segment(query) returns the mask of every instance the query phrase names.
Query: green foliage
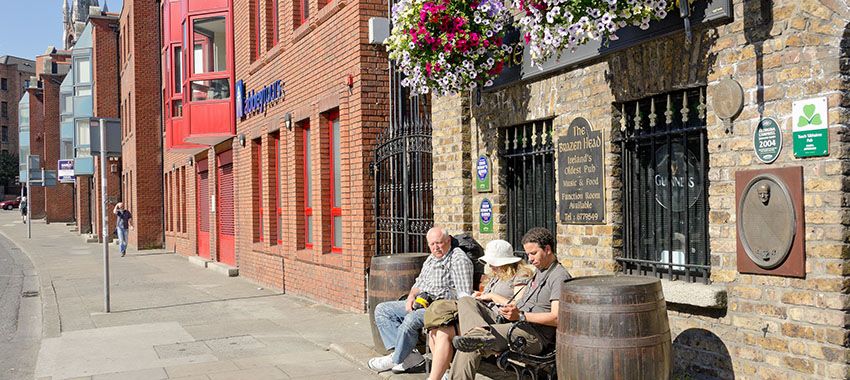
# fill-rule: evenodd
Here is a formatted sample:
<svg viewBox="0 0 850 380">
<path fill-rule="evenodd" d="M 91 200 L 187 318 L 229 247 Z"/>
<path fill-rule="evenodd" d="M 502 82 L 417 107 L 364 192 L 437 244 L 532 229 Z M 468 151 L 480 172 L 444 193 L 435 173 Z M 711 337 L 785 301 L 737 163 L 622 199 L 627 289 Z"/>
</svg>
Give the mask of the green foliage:
<svg viewBox="0 0 850 380">
<path fill-rule="evenodd" d="M 5 185 L 7 186 L 15 184 L 15 178 L 19 173 L 19 165 L 18 156 L 7 153 L 0 152 L 0 185 Z"/>
</svg>

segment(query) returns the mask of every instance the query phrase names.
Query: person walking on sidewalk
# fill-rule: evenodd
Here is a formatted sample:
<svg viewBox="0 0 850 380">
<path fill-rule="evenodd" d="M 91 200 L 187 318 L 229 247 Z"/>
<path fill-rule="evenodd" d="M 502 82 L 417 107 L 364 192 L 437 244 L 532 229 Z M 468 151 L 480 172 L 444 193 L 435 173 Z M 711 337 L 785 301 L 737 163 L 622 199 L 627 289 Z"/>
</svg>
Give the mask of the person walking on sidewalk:
<svg viewBox="0 0 850 380">
<path fill-rule="evenodd" d="M 27 197 L 25 196 L 21 198 L 21 203 L 20 201 L 19 208 L 21 213 L 22 221 L 25 225 L 27 222 L 28 210 L 28 206 Z"/>
<path fill-rule="evenodd" d="M 455 299 L 461 296 L 467 296 L 472 293 L 473 277 L 473 263 L 461 248 L 451 249 L 451 236 L 442 228 L 434 227 L 427 232 L 426 237 L 431 253 L 427 258 L 405 301 L 389 301 L 378 304 L 375 310 L 375 323 L 385 347 L 393 352 L 388 355 L 373 358 L 368 361 L 369 368 L 377 372 L 382 372 L 391 370 L 395 373 L 403 373 L 424 363 L 424 357 L 414 348 L 424 325 L 425 304 L 420 304 L 416 299 Z"/>
<path fill-rule="evenodd" d="M 120 252 L 122 257 L 125 256 L 128 239 L 128 231 L 130 227 L 130 220 L 132 216 L 128 210 L 124 209 L 123 202 L 118 202 L 113 211 L 116 216 L 116 230 L 119 241 Z"/>
<path fill-rule="evenodd" d="M 458 301 L 458 317 L 461 335 L 453 337 L 452 344 L 457 351 L 452 363 L 451 380 L 473 380 L 479 366 L 481 357 L 503 351 L 508 348 L 507 335 L 514 321 L 527 322 L 517 326 L 513 334 L 524 338 L 526 342 L 523 352 L 536 355 L 555 342 L 561 284 L 571 277 L 567 270 L 558 262 L 555 250 L 555 238 L 549 230 L 541 227 L 535 227 L 528 231 L 522 239 L 522 245 L 528 256 L 530 263 L 536 267 L 536 272 L 528 288 L 516 304 L 505 305 L 494 311 L 472 298 L 463 298 Z"/>
</svg>

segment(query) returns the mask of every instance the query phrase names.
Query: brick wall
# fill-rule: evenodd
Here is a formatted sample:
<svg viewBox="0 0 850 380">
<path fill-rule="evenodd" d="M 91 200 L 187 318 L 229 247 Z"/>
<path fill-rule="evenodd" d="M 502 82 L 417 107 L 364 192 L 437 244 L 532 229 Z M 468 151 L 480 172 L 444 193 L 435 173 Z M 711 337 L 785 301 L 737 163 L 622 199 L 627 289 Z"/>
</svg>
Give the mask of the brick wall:
<svg viewBox="0 0 850 380">
<path fill-rule="evenodd" d="M 677 375 L 683 378 L 731 378 L 760 379 L 847 378 L 850 374 L 848 363 L 847 292 L 850 211 L 848 207 L 850 164 L 848 60 L 850 10 L 843 4 L 826 0 L 800 3 L 784 0 L 773 1 L 773 28 L 763 46 L 764 114 L 776 118 L 783 131 L 783 150 L 778 160 L 769 166 L 756 162 L 752 148 L 752 135 L 759 118 L 756 85 L 756 51 L 744 35 L 744 2 L 734 1 L 734 22 L 696 30 L 693 44 L 686 44 L 682 33 L 649 42 L 548 77 L 483 95 L 482 106 L 470 108 L 460 96 L 434 99 L 434 178 L 449 178 L 435 183 L 435 218 L 451 228 L 467 228 L 454 222 L 478 217 L 466 204 L 477 205 L 483 195 L 469 193 L 474 184 L 467 173 L 472 167 L 471 157 L 487 153 L 494 161 L 494 193 L 486 195 L 495 202 L 496 233 L 481 235 L 474 223 L 471 228 L 481 243 L 506 235 L 504 174 L 499 173 L 497 129 L 543 118 L 554 118 L 554 140 L 565 133 L 570 121 L 581 115 L 603 133 L 606 182 L 606 224 L 597 226 L 558 224 L 558 257 L 573 275 L 604 274 L 618 269 L 614 258 L 622 254 L 623 244 L 619 148 L 611 141 L 618 128 L 613 103 L 635 100 L 677 89 L 708 85 L 707 112 L 709 162 L 709 230 L 712 284 L 727 291 L 728 305 L 720 310 L 668 303 L 668 313 L 674 338 L 674 364 Z M 804 174 L 806 245 L 806 277 L 801 279 L 741 274 L 736 269 L 735 173 L 739 170 L 802 166 Z M 793 155 L 790 118 L 792 101 L 818 96 L 828 97 L 830 156 L 797 160 Z M 745 90 L 745 106 L 729 134 L 712 109 L 713 84 L 731 75 Z M 454 141 L 464 141 L 451 150 L 442 145 Z M 471 130 L 467 130 L 464 115 L 470 117 Z"/>
<path fill-rule="evenodd" d="M 123 190 L 125 198 L 130 194 L 129 211 L 133 214 L 134 230 L 130 235 L 129 244 L 141 249 L 162 247 L 164 240 L 163 222 L 162 153 L 162 130 L 160 118 L 160 71 L 158 6 L 155 2 L 136 0 L 126 0 L 123 6 L 120 21 L 120 30 L 129 34 L 120 41 L 132 41 L 122 49 L 124 55 L 119 62 L 121 74 L 121 101 L 127 111 L 121 117 L 125 132 L 122 141 L 122 154 L 123 172 L 127 175 L 129 187 Z"/>
<path fill-rule="evenodd" d="M 59 87 L 65 75 L 41 75 L 43 91 L 43 125 L 44 131 L 42 142 L 42 165 L 45 170 L 57 171 L 60 147 Z M 73 185 L 69 184 L 56 184 L 58 185 L 45 188 L 45 210 L 46 222 L 72 222 L 74 217 Z"/>
<path fill-rule="evenodd" d="M 250 148 L 234 145 L 237 200 L 237 257 L 241 275 L 289 293 L 304 295 L 349 310 L 365 311 L 365 273 L 373 248 L 372 182 L 368 169 L 376 133 L 387 124 L 386 56 L 381 47 L 365 44 L 368 18 L 385 16 L 386 5 L 375 1 L 356 3 L 334 2 L 319 9 L 321 2 L 312 2 L 308 21 L 303 26 L 289 2 L 281 2 L 280 44 L 271 47 L 268 27 L 262 28 L 259 60 L 252 60 L 254 40 L 249 2 L 236 2 L 234 6 L 236 78 L 244 80 L 247 91 L 257 90 L 277 80 L 285 81 L 286 98 L 268 106 L 265 112 L 252 115 L 237 122 L 237 134 L 245 134 L 247 141 L 260 137 L 264 153 L 262 199 L 264 207 L 263 242 L 254 243 L 252 227 L 254 223 L 251 168 L 254 163 Z M 340 253 L 331 253 L 330 177 L 328 112 L 338 110 L 340 119 L 342 215 L 343 234 Z M 311 144 L 314 154 L 312 187 L 314 248 L 305 250 L 303 217 L 304 209 L 301 130 L 289 130 L 283 125 L 285 113 L 291 113 L 293 125 L 308 121 L 311 128 Z M 276 209 L 273 203 L 273 153 L 270 149 L 269 133 L 280 132 L 281 150 L 281 194 L 283 229 L 280 245 L 269 241 Z M 268 12 L 264 12 L 261 24 L 269 27 Z M 261 7 L 271 7 L 270 1 L 263 1 Z"/>
<path fill-rule="evenodd" d="M 42 156 L 44 152 L 43 136 L 45 131 L 44 124 L 44 114 L 43 91 L 39 88 L 32 88 L 28 90 L 30 97 L 30 154 Z M 32 186 L 28 195 L 28 204 L 30 216 L 35 219 L 40 219 L 45 217 L 45 211 L 44 196 L 45 192 L 43 187 L 36 186 Z"/>
<path fill-rule="evenodd" d="M 7 65 L 0 65 L 0 78 L 5 78 L 7 81 L 7 90 L 0 90 L 0 101 L 8 103 L 8 116 L 5 118 L 0 117 L 0 126 L 7 126 L 8 134 L 8 139 L 6 142 L 0 141 L 0 151 L 6 150 L 9 154 L 17 156 L 19 152 L 18 137 L 19 139 L 18 118 L 18 105 L 24 92 L 23 88 L 24 80 L 29 80 L 34 73 L 34 67 L 30 67 L 30 71 L 20 71 L 18 64 L 11 64 Z M 9 194 L 10 190 L 7 186 L 6 193 Z"/>
</svg>

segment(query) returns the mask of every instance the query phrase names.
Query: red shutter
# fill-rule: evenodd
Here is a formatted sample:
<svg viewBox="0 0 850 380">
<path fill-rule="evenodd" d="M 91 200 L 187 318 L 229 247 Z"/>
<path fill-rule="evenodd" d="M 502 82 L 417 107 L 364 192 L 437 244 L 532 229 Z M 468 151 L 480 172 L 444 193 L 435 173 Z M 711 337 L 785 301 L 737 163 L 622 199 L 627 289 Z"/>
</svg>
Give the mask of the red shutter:
<svg viewBox="0 0 850 380">
<path fill-rule="evenodd" d="M 209 232 L 209 215 L 210 211 L 209 194 L 209 171 L 205 171 L 198 174 L 198 213 L 197 217 L 199 230 L 203 232 Z"/>
<path fill-rule="evenodd" d="M 235 236 L 234 217 L 233 164 L 228 164 L 219 168 L 220 183 L 219 192 L 219 199 L 220 203 L 219 208 L 219 219 L 220 235 Z"/>
</svg>

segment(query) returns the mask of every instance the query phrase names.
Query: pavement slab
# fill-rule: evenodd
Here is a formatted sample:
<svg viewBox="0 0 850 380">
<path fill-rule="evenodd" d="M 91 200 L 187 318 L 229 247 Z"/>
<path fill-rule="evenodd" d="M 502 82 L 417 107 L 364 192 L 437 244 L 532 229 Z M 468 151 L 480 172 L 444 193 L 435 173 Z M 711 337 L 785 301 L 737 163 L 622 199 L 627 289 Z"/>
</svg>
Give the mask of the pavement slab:
<svg viewBox="0 0 850 380">
<path fill-rule="evenodd" d="M 43 340 L 36 368 L 36 377 L 51 377 L 55 379 L 133 371 L 201 361 L 216 361 L 216 357 L 209 354 L 163 359 L 156 354 L 155 346 L 187 342 L 193 339 L 179 324 L 172 322 L 164 322 L 64 332 L 61 337 Z"/>
</svg>

